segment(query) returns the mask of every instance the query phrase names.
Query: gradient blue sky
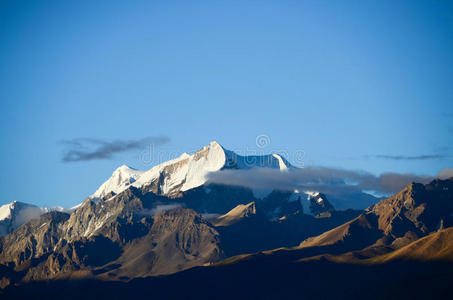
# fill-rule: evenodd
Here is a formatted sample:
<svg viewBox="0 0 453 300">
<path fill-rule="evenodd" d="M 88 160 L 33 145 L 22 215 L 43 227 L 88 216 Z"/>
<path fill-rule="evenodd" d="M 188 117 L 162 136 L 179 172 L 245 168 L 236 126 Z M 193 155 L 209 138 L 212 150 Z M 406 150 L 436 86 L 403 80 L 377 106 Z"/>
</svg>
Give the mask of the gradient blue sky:
<svg viewBox="0 0 453 300">
<path fill-rule="evenodd" d="M 305 151 L 304 164 L 366 170 L 378 174 L 388 171 L 436 175 L 440 169 L 453 166 L 453 1 L 110 1 L 104 1 L 0 1 L 0 112 L 1 205 L 16 200 L 43 205 L 71 206 L 80 202 L 108 178 L 116 167 L 124 163 L 140 169 L 149 169 L 157 160 L 144 162 L 139 151 L 122 153 L 109 160 L 62 163 L 62 140 L 85 137 L 107 140 L 142 138 L 148 136 L 169 136 L 171 142 L 157 149 L 164 156 L 197 149 L 215 139 L 227 148 L 240 151 Z M 378 159 L 374 155 L 398 155 L 405 156 L 438 155 L 442 158 L 404 160 Z M 255 137 L 261 134 L 269 135 L 271 144 L 263 150 L 255 146 Z"/>
</svg>

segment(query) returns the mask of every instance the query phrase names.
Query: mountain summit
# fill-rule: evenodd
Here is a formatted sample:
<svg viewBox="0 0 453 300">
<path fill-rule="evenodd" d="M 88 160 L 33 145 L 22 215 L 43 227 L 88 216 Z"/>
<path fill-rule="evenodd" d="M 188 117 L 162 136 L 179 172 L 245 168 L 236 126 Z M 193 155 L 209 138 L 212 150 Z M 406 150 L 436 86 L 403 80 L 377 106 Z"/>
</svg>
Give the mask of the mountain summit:
<svg viewBox="0 0 453 300">
<path fill-rule="evenodd" d="M 99 187 L 97 191 L 90 198 L 102 198 L 113 192 L 115 194 L 117 194 L 125 189 L 138 179 L 144 172 L 144 171 L 137 170 L 125 165 L 122 165 L 114 171 L 111 177 Z"/>
<path fill-rule="evenodd" d="M 11 203 L 0 206 L 0 236 L 3 236 L 11 232 L 17 228 L 33 219 L 38 217 L 43 214 L 52 211 L 60 211 L 69 212 L 73 209 L 67 209 L 60 207 L 38 207 L 34 205 L 16 201 L 11 202 Z"/>
<path fill-rule="evenodd" d="M 160 195 L 171 196 L 176 196 L 179 192 L 183 192 L 200 186 L 206 183 L 208 173 L 219 171 L 223 169 L 236 169 L 269 168 L 277 169 L 284 171 L 292 167 L 290 163 L 284 158 L 278 154 L 274 154 L 258 156 L 242 156 L 224 148 L 217 141 L 212 141 L 207 146 L 203 147 L 191 155 L 184 153 L 178 158 L 157 165 L 147 171 L 138 171 L 123 165 L 116 170 L 113 174 L 90 198 L 97 199 L 122 192 L 130 186 L 150 190 Z"/>
</svg>

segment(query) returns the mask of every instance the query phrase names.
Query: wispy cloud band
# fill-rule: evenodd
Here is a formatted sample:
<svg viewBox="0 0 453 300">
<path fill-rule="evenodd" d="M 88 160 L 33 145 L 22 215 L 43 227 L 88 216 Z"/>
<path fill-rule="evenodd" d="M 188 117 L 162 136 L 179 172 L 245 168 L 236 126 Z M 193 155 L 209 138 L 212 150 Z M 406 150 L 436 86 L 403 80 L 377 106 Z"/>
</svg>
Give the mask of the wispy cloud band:
<svg viewBox="0 0 453 300">
<path fill-rule="evenodd" d="M 158 146 L 166 143 L 171 140 L 165 136 L 158 136 L 156 137 L 148 137 L 136 140 L 125 140 L 105 141 L 100 139 L 86 138 L 80 138 L 62 141 L 66 148 L 63 156 L 62 161 L 66 163 L 71 162 L 88 161 L 92 160 L 111 159 L 115 154 L 128 151 L 139 149 L 149 145 Z"/>
<path fill-rule="evenodd" d="M 395 155 L 375 155 L 374 157 L 379 159 L 398 160 L 409 160 L 407 161 L 416 160 L 424 160 L 443 159 L 447 158 L 450 156 L 443 154 L 433 154 L 429 155 L 421 155 L 415 156 Z"/>
<path fill-rule="evenodd" d="M 270 188 L 291 191 L 296 189 L 303 190 L 315 190 L 327 193 L 335 193 L 339 191 L 362 191 L 371 190 L 383 194 L 389 194 L 396 193 L 411 182 L 427 183 L 435 178 L 428 175 L 422 176 L 411 174 L 385 173 L 377 176 L 367 172 L 321 167 L 307 167 L 300 169 L 293 169 L 286 172 L 282 172 L 278 170 L 270 169 L 232 170 L 225 170 L 208 174 L 208 181 L 212 183 L 230 185 L 242 186 L 255 189 Z M 444 177 L 452 172 L 444 172 Z"/>
</svg>

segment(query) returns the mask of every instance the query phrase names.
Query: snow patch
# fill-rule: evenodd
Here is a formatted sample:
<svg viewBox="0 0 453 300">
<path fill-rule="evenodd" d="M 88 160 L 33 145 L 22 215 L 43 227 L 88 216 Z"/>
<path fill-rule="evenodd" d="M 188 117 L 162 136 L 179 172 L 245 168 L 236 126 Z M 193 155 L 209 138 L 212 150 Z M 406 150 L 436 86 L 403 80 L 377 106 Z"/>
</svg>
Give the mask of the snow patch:
<svg viewBox="0 0 453 300">
<path fill-rule="evenodd" d="M 281 171 L 286 171 L 288 170 L 288 166 L 283 160 L 281 156 L 277 154 L 272 154 L 272 156 L 278 160 L 278 164 Z"/>
<path fill-rule="evenodd" d="M 14 206 L 15 201 L 12 202 L 4 205 L 0 207 L 0 221 L 4 220 L 4 219 L 12 217 L 11 216 L 11 211 Z"/>
<path fill-rule="evenodd" d="M 311 191 L 302 191 L 302 192 L 296 189 L 295 189 L 293 193 L 290 195 L 289 200 L 291 202 L 299 200 L 303 208 L 303 213 L 306 214 L 313 215 L 313 212 L 311 211 L 310 204 L 310 200 L 319 196 L 320 194 L 319 192 Z M 316 201 L 319 204 L 323 202 L 323 200 L 320 196 Z"/>
</svg>

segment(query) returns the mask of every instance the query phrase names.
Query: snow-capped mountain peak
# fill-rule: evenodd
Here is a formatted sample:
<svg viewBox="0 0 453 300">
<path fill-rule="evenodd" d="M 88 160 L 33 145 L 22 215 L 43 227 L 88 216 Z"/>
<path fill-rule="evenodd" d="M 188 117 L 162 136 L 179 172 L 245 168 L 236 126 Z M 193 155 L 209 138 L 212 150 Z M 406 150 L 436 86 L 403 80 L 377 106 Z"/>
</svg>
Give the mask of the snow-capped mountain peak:
<svg viewBox="0 0 453 300">
<path fill-rule="evenodd" d="M 90 198 L 101 198 L 112 192 L 116 194 L 120 192 L 129 186 L 139 178 L 144 172 L 139 170 L 134 169 L 126 165 L 122 165 L 115 170 L 110 178 L 100 186 L 96 192 Z"/>
<path fill-rule="evenodd" d="M 200 186 L 206 183 L 208 173 L 215 172 L 225 169 L 275 168 L 284 171 L 292 167 L 287 160 L 278 154 L 242 156 L 224 148 L 217 141 L 213 141 L 192 154 L 183 153 L 180 157 L 157 165 L 147 171 L 138 171 L 123 165 L 114 172 L 111 178 L 106 181 L 90 198 L 102 198 L 108 195 L 112 192 L 117 194 L 132 186 L 139 188 L 147 188 L 158 194 L 173 196 L 177 194 Z"/>
<path fill-rule="evenodd" d="M 4 220 L 4 219 L 12 217 L 11 216 L 11 212 L 14 208 L 14 206 L 17 201 L 13 201 L 13 202 L 4 205 L 0 207 L 0 221 Z"/>
<path fill-rule="evenodd" d="M 18 201 L 14 201 L 0 207 L 0 236 L 6 235 L 13 230 L 32 219 L 38 217 L 45 212 L 44 209 L 38 207 L 33 205 L 24 203 Z"/>
<path fill-rule="evenodd" d="M 0 236 L 4 236 L 17 228 L 22 225 L 33 219 L 38 217 L 43 214 L 52 211 L 57 211 L 70 213 L 74 209 L 68 209 L 61 207 L 40 207 L 30 204 L 17 201 L 13 201 L 0 207 Z"/>
</svg>

